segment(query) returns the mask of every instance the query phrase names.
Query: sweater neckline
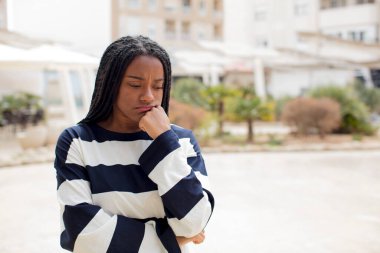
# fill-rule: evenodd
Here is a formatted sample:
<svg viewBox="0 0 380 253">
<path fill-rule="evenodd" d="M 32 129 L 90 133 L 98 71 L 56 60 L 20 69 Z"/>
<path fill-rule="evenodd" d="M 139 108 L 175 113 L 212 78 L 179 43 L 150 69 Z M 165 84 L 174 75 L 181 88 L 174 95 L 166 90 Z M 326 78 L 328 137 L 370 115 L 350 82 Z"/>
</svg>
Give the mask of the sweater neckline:
<svg viewBox="0 0 380 253">
<path fill-rule="evenodd" d="M 126 133 L 117 132 L 106 129 L 102 127 L 96 123 L 94 123 L 89 126 L 91 127 L 97 132 L 101 134 L 112 138 L 113 139 L 147 139 L 147 140 L 151 139 L 149 135 L 145 132 L 141 130 L 136 132 Z"/>
</svg>

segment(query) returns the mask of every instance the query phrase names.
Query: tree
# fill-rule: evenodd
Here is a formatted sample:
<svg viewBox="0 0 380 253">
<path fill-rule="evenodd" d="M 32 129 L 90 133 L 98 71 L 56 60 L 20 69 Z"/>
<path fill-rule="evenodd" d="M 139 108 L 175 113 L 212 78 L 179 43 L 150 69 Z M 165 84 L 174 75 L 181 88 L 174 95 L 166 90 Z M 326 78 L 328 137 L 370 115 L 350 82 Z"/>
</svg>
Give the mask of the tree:
<svg viewBox="0 0 380 253">
<path fill-rule="evenodd" d="M 223 133 L 224 127 L 225 101 L 228 97 L 231 97 L 237 94 L 237 91 L 233 89 L 225 87 L 224 83 L 219 85 L 207 87 L 201 91 L 202 96 L 205 100 L 207 102 L 208 108 L 208 109 L 217 113 L 218 128 L 217 129 L 217 136 L 221 136 Z"/>
<path fill-rule="evenodd" d="M 233 111 L 237 118 L 243 121 L 246 121 L 248 130 L 247 138 L 247 142 L 254 142 L 254 122 L 259 118 L 265 113 L 266 113 L 266 109 L 262 105 L 260 98 L 256 96 L 254 90 L 247 88 L 240 89 L 241 96 L 236 97 L 235 105 Z"/>
<path fill-rule="evenodd" d="M 195 79 L 191 78 L 179 78 L 173 85 L 172 92 L 172 96 L 176 101 L 196 106 L 205 108 L 207 105 L 207 103 L 201 95 L 201 91 L 205 88 L 205 84 Z"/>
</svg>

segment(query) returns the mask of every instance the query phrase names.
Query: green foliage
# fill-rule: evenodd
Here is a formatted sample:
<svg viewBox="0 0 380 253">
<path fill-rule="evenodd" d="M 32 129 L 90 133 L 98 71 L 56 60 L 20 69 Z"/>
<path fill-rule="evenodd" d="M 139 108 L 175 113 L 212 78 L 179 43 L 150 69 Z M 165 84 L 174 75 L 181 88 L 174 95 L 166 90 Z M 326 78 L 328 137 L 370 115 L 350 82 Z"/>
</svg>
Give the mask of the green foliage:
<svg viewBox="0 0 380 253">
<path fill-rule="evenodd" d="M 355 93 L 353 89 L 333 86 L 325 86 L 323 87 L 319 87 L 311 91 L 310 95 L 315 98 L 320 98 L 325 97 L 330 98 L 336 101 L 340 104 L 341 112 L 341 125 L 337 132 L 346 133 L 356 133 L 373 134 L 374 130 L 369 122 L 369 114 L 367 106 L 362 102 L 358 98 Z"/>
<path fill-rule="evenodd" d="M 44 111 L 42 105 L 41 97 L 29 93 L 23 92 L 12 94 L 3 96 L 0 101 L 0 110 L 1 118 L 0 126 L 9 125 L 14 125 L 15 129 L 18 124 L 24 129 L 29 123 L 36 124 L 43 120 L 44 116 Z"/>
<path fill-rule="evenodd" d="M 235 89 L 229 88 L 227 87 L 223 84 L 217 84 L 219 85 L 211 86 L 207 87 L 202 90 L 201 91 L 201 95 L 206 102 L 207 104 L 208 109 L 212 111 L 216 111 L 220 110 L 220 106 L 225 103 L 226 99 L 230 97 L 234 97 L 240 93 Z"/>
<path fill-rule="evenodd" d="M 238 120 L 245 121 L 251 119 L 251 120 L 255 120 L 257 119 L 266 112 L 264 110 L 266 109 L 261 106 L 262 104 L 260 98 L 256 96 L 254 92 L 251 89 L 244 88 L 240 89 L 240 96 L 235 97 L 235 104 L 233 108 L 233 111 Z"/>
<path fill-rule="evenodd" d="M 225 105 L 226 101 L 228 98 L 236 96 L 239 92 L 235 89 L 232 89 L 227 87 L 223 84 L 218 84 L 220 85 L 206 87 L 206 88 L 201 91 L 201 95 L 205 100 L 207 103 L 207 107 L 208 109 L 217 113 L 218 128 L 217 129 L 217 136 L 222 136 L 224 132 L 223 125 L 224 125 L 225 115 Z"/>
<path fill-rule="evenodd" d="M 268 138 L 269 137 L 267 144 L 270 146 L 279 146 L 283 145 L 283 140 L 279 138 L 274 134 L 269 134 Z"/>
<path fill-rule="evenodd" d="M 286 103 L 295 98 L 291 96 L 284 96 L 275 100 L 275 117 L 277 120 L 281 119 L 282 112 L 284 107 Z"/>
<path fill-rule="evenodd" d="M 369 109 L 371 112 L 380 113 L 380 89 L 378 88 L 373 87 L 371 88 L 365 87 L 365 85 L 359 82 L 356 82 L 352 84 L 352 86 L 358 97 Z"/>
<path fill-rule="evenodd" d="M 173 86 L 172 90 L 172 96 L 176 101 L 196 106 L 205 108 L 207 107 L 207 103 L 204 98 L 205 97 L 201 96 L 201 91 L 205 89 L 206 87 L 203 83 L 195 79 L 191 78 L 181 78 L 176 81 Z"/>
</svg>

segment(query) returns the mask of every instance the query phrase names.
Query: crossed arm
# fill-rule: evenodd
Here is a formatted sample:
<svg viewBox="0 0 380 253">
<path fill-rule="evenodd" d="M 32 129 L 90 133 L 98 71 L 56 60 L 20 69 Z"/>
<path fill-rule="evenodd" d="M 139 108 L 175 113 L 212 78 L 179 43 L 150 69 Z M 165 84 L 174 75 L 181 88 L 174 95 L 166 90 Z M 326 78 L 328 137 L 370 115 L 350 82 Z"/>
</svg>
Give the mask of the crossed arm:
<svg viewBox="0 0 380 253">
<path fill-rule="evenodd" d="M 189 242 L 200 243 L 204 238 L 203 230 L 211 214 L 213 206 L 213 198 L 210 192 L 203 187 L 198 177 L 205 173 L 203 160 L 197 150 L 192 158 L 187 158 L 179 144 L 178 137 L 171 129 L 159 135 L 141 156 L 139 161 L 144 171 L 152 181 L 157 184 L 159 194 L 163 201 L 166 218 L 153 220 L 148 222 L 129 218 L 124 216 L 111 214 L 97 206 L 92 202 L 90 185 L 88 176 L 84 167 L 67 159 L 68 149 L 76 150 L 72 145 L 72 136 L 68 133 L 61 135 L 57 146 L 55 166 L 57 170 L 58 190 L 58 197 L 62 212 L 62 225 L 61 244 L 63 248 L 76 252 L 119 252 L 121 248 L 127 252 L 180 252 L 179 246 Z M 161 159 L 157 154 L 157 150 L 161 151 Z M 175 165 L 176 170 L 168 170 Z"/>
</svg>

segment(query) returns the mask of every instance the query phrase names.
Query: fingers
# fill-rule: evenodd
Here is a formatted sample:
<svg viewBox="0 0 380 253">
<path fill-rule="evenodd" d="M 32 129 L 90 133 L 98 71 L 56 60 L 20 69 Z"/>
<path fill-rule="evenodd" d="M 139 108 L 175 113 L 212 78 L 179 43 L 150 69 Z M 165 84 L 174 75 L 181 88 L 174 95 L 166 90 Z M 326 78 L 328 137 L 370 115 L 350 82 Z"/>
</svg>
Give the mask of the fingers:
<svg viewBox="0 0 380 253">
<path fill-rule="evenodd" d="M 202 232 L 195 236 L 192 241 L 193 241 L 194 244 L 198 244 L 202 243 L 205 239 L 205 233 L 203 230 Z"/>
</svg>

